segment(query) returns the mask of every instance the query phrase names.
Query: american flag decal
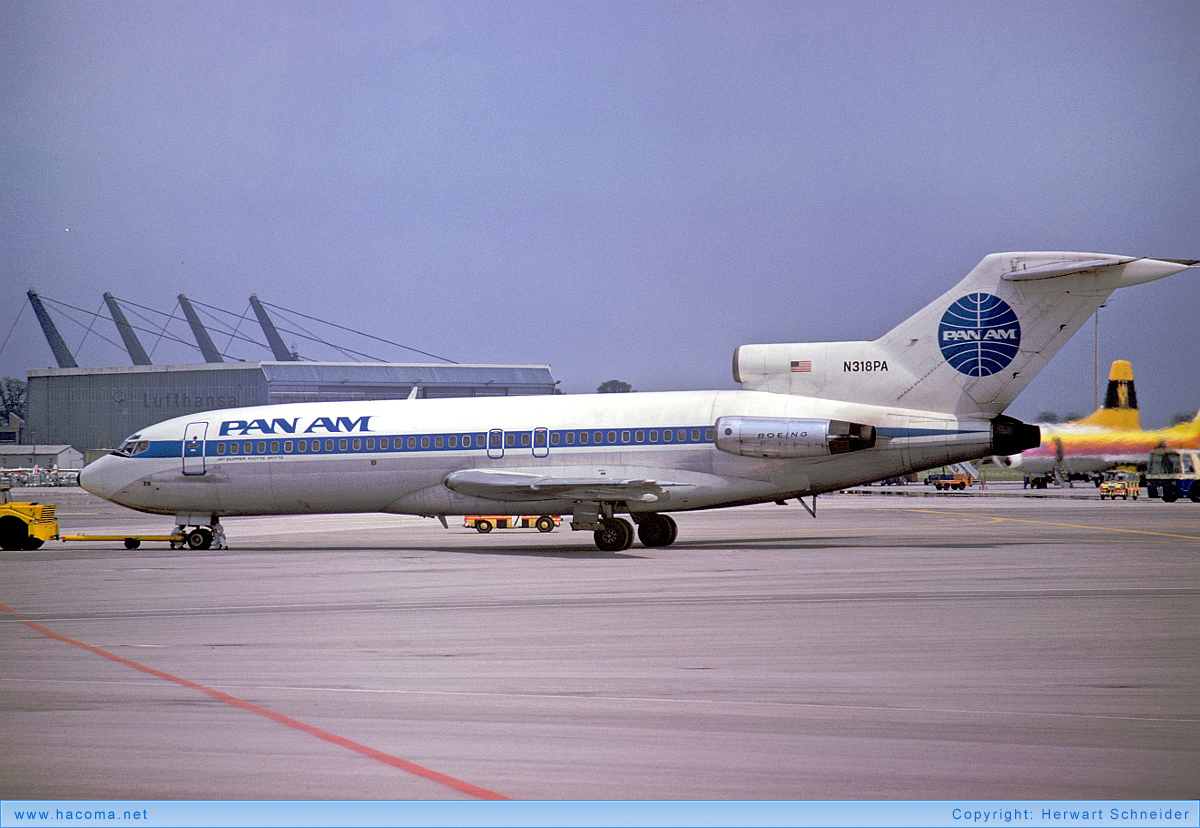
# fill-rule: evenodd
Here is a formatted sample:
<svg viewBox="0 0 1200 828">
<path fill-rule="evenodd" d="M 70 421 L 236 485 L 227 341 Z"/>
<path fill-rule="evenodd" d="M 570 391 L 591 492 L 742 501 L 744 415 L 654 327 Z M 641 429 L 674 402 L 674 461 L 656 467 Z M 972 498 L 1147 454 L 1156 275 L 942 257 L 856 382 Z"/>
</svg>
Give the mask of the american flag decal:
<svg viewBox="0 0 1200 828">
<path fill-rule="evenodd" d="M 812 364 L 811 360 L 794 360 L 790 362 L 791 372 L 796 373 L 796 372 L 805 373 L 812 371 Z"/>
</svg>

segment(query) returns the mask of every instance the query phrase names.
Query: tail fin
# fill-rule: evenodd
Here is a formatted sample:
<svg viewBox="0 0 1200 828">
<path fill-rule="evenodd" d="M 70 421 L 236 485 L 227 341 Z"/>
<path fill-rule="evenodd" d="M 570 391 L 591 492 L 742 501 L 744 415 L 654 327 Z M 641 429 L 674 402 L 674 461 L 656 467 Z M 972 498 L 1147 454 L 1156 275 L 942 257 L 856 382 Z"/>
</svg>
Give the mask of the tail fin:
<svg viewBox="0 0 1200 828">
<path fill-rule="evenodd" d="M 1111 429 L 1134 430 L 1141 430 L 1140 418 L 1131 363 L 1125 360 L 1115 360 L 1111 366 L 1104 406 L 1087 417 L 1074 421 L 1072 424 L 1094 426 Z"/>
<path fill-rule="evenodd" d="M 876 341 L 741 346 L 734 354 L 734 376 L 743 388 L 949 413 L 991 416 L 1002 412 L 1116 288 L 1152 281 L 1185 270 L 1189 264 L 1161 260 L 1081 253 L 998 253 L 987 256 L 959 284 Z"/>
</svg>

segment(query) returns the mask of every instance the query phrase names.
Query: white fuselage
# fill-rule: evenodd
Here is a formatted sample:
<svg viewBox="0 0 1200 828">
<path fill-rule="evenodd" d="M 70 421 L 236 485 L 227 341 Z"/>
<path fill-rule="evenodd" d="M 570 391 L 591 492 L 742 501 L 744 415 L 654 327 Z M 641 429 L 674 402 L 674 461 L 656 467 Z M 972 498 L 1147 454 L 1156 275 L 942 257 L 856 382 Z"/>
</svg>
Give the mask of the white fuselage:
<svg viewBox="0 0 1200 828">
<path fill-rule="evenodd" d="M 132 508 L 198 522 L 201 516 L 358 512 L 452 515 L 496 511 L 545 514 L 570 512 L 577 498 L 554 500 L 533 496 L 495 498 L 463 495 L 444 484 L 448 475 L 461 469 L 516 472 L 562 479 L 668 481 L 668 490 L 657 497 L 619 501 L 627 511 L 683 511 L 815 494 L 988 454 L 991 446 L 991 424 L 986 420 L 961 420 L 952 415 L 751 391 L 684 392 L 289 404 L 205 412 L 177 418 L 144 429 L 130 438 L 131 453 L 107 455 L 84 468 L 80 483 L 91 492 Z M 874 447 L 844 454 L 789 459 L 742 456 L 717 449 L 713 438 L 717 419 L 724 416 L 839 419 L 874 425 L 878 438 Z"/>
</svg>

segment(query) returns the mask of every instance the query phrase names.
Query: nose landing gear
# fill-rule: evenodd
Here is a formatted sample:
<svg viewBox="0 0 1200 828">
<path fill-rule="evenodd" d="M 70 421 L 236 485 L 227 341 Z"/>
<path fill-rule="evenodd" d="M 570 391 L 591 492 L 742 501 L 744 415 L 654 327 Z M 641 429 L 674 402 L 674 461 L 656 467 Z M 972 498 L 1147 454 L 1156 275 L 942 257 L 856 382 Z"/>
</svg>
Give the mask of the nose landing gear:
<svg viewBox="0 0 1200 828">
<path fill-rule="evenodd" d="M 228 549 L 225 532 L 218 519 L 215 515 L 208 526 L 200 525 L 194 525 L 189 530 L 187 521 L 182 519 L 178 521 L 173 534 L 183 538 L 179 541 L 172 541 L 170 545 L 172 549 L 185 547 L 191 550 L 206 550 L 214 547 L 218 549 Z"/>
</svg>

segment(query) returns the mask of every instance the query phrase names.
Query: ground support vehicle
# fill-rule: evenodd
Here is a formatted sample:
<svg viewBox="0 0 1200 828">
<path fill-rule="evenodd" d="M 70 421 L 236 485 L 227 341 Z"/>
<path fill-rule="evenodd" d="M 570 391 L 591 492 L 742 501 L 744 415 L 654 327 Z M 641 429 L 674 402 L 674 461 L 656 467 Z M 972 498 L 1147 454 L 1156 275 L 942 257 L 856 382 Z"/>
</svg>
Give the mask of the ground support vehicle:
<svg viewBox="0 0 1200 828">
<path fill-rule="evenodd" d="M 963 490 L 972 485 L 974 481 L 970 475 L 956 473 L 954 474 L 939 474 L 929 475 L 925 480 L 926 484 L 932 484 L 937 491 L 948 490 Z"/>
<path fill-rule="evenodd" d="M 46 540 L 56 539 L 58 535 L 55 504 L 41 504 L 34 502 L 12 502 L 10 494 L 11 485 L 3 482 L 0 486 L 0 548 L 6 551 L 35 550 L 41 547 Z"/>
<path fill-rule="evenodd" d="M 550 532 L 561 523 L 561 517 L 556 515 L 466 515 L 463 524 L 465 528 L 473 528 L 481 534 L 490 532 L 494 529 L 536 528 L 540 532 Z"/>
<path fill-rule="evenodd" d="M 1185 497 L 1196 503 L 1200 503 L 1200 450 L 1159 448 L 1152 451 L 1149 458 L 1146 476 L 1146 482 L 1149 498 L 1161 497 L 1164 502 L 1171 502 Z"/>
<path fill-rule="evenodd" d="M 126 549 L 137 549 L 143 541 L 164 541 L 182 547 L 188 540 L 187 536 L 179 532 L 169 535 L 92 535 L 76 534 L 60 535 L 56 515 L 56 505 L 31 502 L 13 502 L 10 495 L 11 485 L 7 483 L 0 483 L 0 548 L 6 551 L 33 550 L 39 549 L 47 540 L 76 541 L 123 541 Z M 202 548 L 193 544 L 192 548 Z"/>
<path fill-rule="evenodd" d="M 1120 497 L 1126 500 L 1130 498 L 1136 500 L 1140 493 L 1138 472 L 1126 470 L 1114 470 L 1105 473 L 1100 486 L 1100 500 Z"/>
</svg>

